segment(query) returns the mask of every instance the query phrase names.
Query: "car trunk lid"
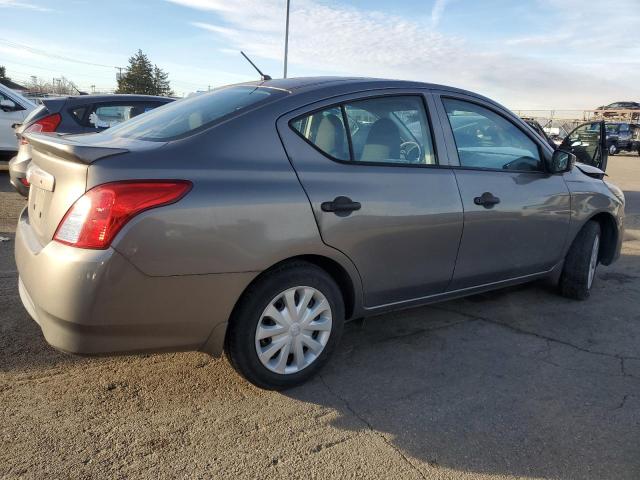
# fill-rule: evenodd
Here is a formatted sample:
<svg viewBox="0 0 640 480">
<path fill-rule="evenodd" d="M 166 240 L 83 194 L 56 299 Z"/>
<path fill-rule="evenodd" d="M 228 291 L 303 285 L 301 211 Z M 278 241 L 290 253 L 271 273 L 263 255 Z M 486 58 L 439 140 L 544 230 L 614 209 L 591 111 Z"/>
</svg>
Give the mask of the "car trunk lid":
<svg viewBox="0 0 640 480">
<path fill-rule="evenodd" d="M 44 245 L 51 240 L 60 222 L 70 207 L 86 190 L 88 169 L 91 163 L 103 158 L 128 152 L 128 149 L 115 146 L 111 147 L 100 145 L 100 141 L 78 141 L 82 136 L 62 136 L 42 134 L 26 134 L 32 149 L 32 161 L 28 171 L 28 179 L 31 184 L 28 205 L 29 222 L 40 243 Z"/>
</svg>

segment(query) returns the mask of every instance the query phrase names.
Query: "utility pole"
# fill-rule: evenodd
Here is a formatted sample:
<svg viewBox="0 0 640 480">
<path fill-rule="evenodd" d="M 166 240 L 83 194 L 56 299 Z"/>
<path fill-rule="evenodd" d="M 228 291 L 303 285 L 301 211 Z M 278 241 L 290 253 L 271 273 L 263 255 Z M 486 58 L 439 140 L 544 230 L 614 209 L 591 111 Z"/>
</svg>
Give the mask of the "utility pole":
<svg viewBox="0 0 640 480">
<path fill-rule="evenodd" d="M 284 73 L 283 77 L 287 79 L 287 72 L 288 52 L 288 48 L 289 26 L 289 22 L 290 4 L 290 0 L 287 0 L 286 5 L 286 22 L 285 37 L 284 60 Z"/>
</svg>

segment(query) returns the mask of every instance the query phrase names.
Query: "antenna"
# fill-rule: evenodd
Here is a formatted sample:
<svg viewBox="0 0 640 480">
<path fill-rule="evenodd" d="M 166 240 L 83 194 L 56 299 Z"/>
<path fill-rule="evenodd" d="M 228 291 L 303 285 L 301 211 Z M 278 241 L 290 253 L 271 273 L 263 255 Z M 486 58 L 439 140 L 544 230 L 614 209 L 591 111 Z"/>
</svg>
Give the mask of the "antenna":
<svg viewBox="0 0 640 480">
<path fill-rule="evenodd" d="M 283 78 L 287 78 L 288 51 L 289 29 L 289 24 L 290 4 L 290 0 L 287 0 L 286 7 L 286 22 L 285 37 L 284 60 L 284 73 Z"/>
<path fill-rule="evenodd" d="M 243 56 L 253 67 L 260 75 L 262 81 L 272 80 L 272 77 L 263 73 L 251 60 L 243 51 L 239 51 Z"/>
</svg>

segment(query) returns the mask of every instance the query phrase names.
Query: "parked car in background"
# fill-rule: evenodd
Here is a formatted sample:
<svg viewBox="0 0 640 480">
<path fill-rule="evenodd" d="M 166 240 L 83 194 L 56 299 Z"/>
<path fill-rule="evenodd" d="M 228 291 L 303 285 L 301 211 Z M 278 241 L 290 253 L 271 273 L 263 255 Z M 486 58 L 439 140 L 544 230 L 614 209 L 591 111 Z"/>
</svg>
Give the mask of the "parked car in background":
<svg viewBox="0 0 640 480">
<path fill-rule="evenodd" d="M 608 265 L 619 256 L 623 234 L 624 194 L 603 179 L 607 153 L 603 122 L 582 125 L 556 150 L 513 113 L 485 97 L 458 89 L 416 82 L 323 77 L 261 81 L 227 87 L 173 103 L 95 135 L 25 134 L 34 151 L 29 173 L 32 191 L 17 224 L 15 251 L 21 301 L 50 344 L 63 351 L 86 354 L 175 349 L 199 349 L 218 356 L 224 349 L 236 370 L 261 388 L 283 389 L 313 377 L 336 349 L 345 320 L 436 302 L 544 278 L 556 278 L 561 294 L 576 299 L 588 298 L 599 262 Z"/>
<path fill-rule="evenodd" d="M 638 128 L 638 125 L 632 124 L 625 122 L 607 122 L 606 124 L 607 146 L 609 155 L 614 155 L 623 150 L 631 151 L 633 148 L 633 138 L 634 130 Z"/>
<path fill-rule="evenodd" d="M 530 118 L 523 118 L 523 120 L 541 136 L 551 147 L 555 149 L 558 144 L 553 141 L 553 140 L 547 133 L 537 120 Z"/>
<path fill-rule="evenodd" d="M 96 133 L 123 122 L 145 112 L 174 101 L 173 98 L 141 95 L 84 95 L 77 96 L 43 99 L 41 105 L 32 111 L 16 129 L 15 134 L 18 138 L 20 147 L 17 155 L 9 163 L 10 181 L 16 190 L 24 196 L 28 196 L 29 185 L 26 176 L 27 169 L 31 158 L 31 149 L 25 135 L 32 132 L 54 132 L 62 134 L 81 133 Z"/>
<path fill-rule="evenodd" d="M 640 110 L 640 103 L 629 101 L 624 102 L 615 102 L 605 106 L 601 106 L 596 109 L 598 110 Z"/>
<path fill-rule="evenodd" d="M 640 122 L 640 103 L 629 101 L 617 102 L 604 106 L 598 107 L 595 111 L 596 114 L 602 115 L 602 117 L 609 119 L 616 119 L 621 121 L 625 121 L 634 122 L 632 121 Z"/>
<path fill-rule="evenodd" d="M 632 128 L 632 142 L 631 151 L 633 152 L 637 152 L 640 156 L 640 125 L 633 125 Z"/>
<path fill-rule="evenodd" d="M 0 159 L 7 159 L 19 149 L 14 130 L 13 125 L 17 123 L 21 123 L 30 112 L 36 108 L 36 105 L 18 93 L 1 84 L 0 85 Z"/>
</svg>

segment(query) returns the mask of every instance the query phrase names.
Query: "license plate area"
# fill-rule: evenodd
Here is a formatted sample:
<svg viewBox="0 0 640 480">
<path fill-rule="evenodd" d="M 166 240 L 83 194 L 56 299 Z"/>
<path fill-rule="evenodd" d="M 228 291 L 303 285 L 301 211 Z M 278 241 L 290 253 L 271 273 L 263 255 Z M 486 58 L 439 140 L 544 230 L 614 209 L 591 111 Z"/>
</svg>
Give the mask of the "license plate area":
<svg viewBox="0 0 640 480">
<path fill-rule="evenodd" d="M 39 233 L 42 231 L 42 225 L 44 221 L 45 209 L 48 199 L 47 197 L 52 193 L 33 185 L 30 187 L 29 204 L 29 220 L 32 227 Z"/>
</svg>

